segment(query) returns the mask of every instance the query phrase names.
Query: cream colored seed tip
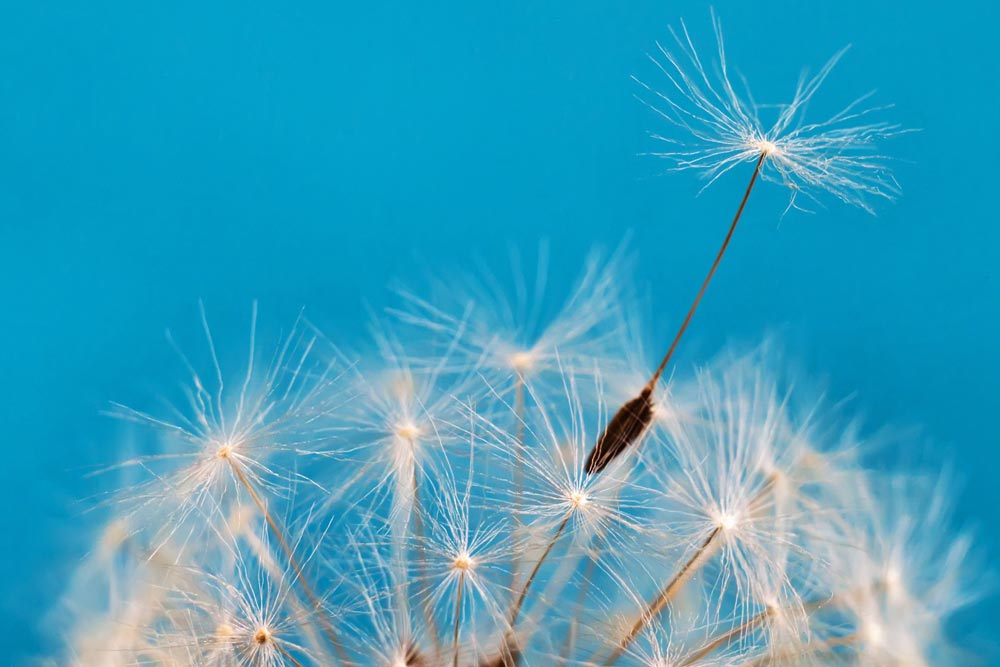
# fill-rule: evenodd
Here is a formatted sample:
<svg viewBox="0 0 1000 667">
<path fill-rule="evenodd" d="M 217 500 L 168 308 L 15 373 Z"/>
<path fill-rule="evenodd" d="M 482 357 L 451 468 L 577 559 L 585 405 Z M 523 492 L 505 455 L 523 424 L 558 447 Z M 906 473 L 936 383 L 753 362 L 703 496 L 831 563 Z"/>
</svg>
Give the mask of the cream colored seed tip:
<svg viewBox="0 0 1000 667">
<path fill-rule="evenodd" d="M 409 440 L 411 441 L 417 438 L 421 433 L 420 428 L 412 422 L 407 421 L 396 425 L 395 432 L 398 437 L 404 440 Z"/>
<path fill-rule="evenodd" d="M 528 370 L 534 365 L 535 357 L 533 353 L 529 350 L 522 351 L 519 351 L 511 355 L 509 361 L 512 367 L 519 372 L 523 372 Z"/>
<path fill-rule="evenodd" d="M 719 528 L 724 531 L 731 531 L 737 528 L 740 523 L 740 518 L 737 514 L 730 512 L 723 512 L 716 517 L 716 523 Z"/>
<path fill-rule="evenodd" d="M 587 505 L 590 501 L 588 496 L 584 491 L 576 490 L 570 493 L 568 497 L 571 504 L 574 508 L 580 508 Z"/>
<path fill-rule="evenodd" d="M 884 584 L 889 597 L 896 598 L 902 597 L 905 591 L 902 573 L 896 566 L 889 566 L 886 570 L 884 576 Z"/>
<path fill-rule="evenodd" d="M 253 636 L 254 642 L 259 645 L 264 645 L 270 643 L 273 637 L 269 629 L 265 627 L 260 627 L 255 632 Z"/>
<path fill-rule="evenodd" d="M 475 562 L 470 555 L 463 553 L 455 557 L 453 563 L 453 567 L 458 570 L 467 571 L 473 569 L 475 566 Z"/>
<path fill-rule="evenodd" d="M 870 619 L 863 622 L 862 632 L 864 639 L 872 645 L 877 646 L 882 646 L 886 639 L 883 625 L 874 619 Z"/>
<path fill-rule="evenodd" d="M 220 443 L 216 453 L 217 457 L 221 459 L 229 459 L 236 448 L 236 443 L 229 440 L 227 440 Z"/>
<path fill-rule="evenodd" d="M 762 155 L 767 156 L 778 153 L 780 150 L 777 144 L 769 140 L 761 139 L 756 142 L 756 147 Z"/>
</svg>

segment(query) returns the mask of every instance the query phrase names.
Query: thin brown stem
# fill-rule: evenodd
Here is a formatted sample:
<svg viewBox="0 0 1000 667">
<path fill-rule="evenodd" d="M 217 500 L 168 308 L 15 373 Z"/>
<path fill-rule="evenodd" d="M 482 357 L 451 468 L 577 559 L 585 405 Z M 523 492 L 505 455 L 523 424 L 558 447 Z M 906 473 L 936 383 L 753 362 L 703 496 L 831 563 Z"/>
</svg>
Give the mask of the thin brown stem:
<svg viewBox="0 0 1000 667">
<path fill-rule="evenodd" d="M 264 517 L 266 522 L 278 541 L 303 591 L 315 609 L 324 631 L 344 665 L 352 665 L 340 640 L 330 622 L 325 616 L 322 603 L 306 579 L 293 550 L 263 500 L 254 488 L 238 463 L 230 456 L 225 456 L 226 460 L 230 465 L 241 485 L 245 488 Z"/>
<path fill-rule="evenodd" d="M 710 654 L 718 648 L 743 635 L 761 624 L 774 613 L 774 609 L 768 608 L 734 628 L 717 636 L 698 649 L 689 654 L 679 663 L 680 667 L 689 667 Z"/>
<path fill-rule="evenodd" d="M 286 659 L 291 662 L 294 667 L 304 667 L 300 662 L 278 642 L 273 640 L 272 642 L 278 652 Z"/>
<path fill-rule="evenodd" d="M 775 665 L 801 658 L 805 656 L 826 652 L 839 647 L 856 645 L 861 639 L 859 632 L 846 635 L 808 642 L 798 647 L 790 647 L 780 652 L 768 654 L 742 664 L 740 667 L 761 667 Z"/>
<path fill-rule="evenodd" d="M 719 545 L 722 528 L 717 526 L 709 535 L 686 563 L 660 591 L 654 600 L 650 602 L 622 640 L 618 644 L 604 664 L 611 665 L 617 661 L 642 630 L 657 617 L 663 609 L 715 552 Z"/>
<path fill-rule="evenodd" d="M 752 190 L 756 182 L 767 153 L 762 153 L 756 163 L 752 176 L 732 222 L 721 246 L 683 322 L 666 353 L 651 378 L 648 386 L 655 386 L 667 366 L 699 305 L 728 247 Z"/>
<path fill-rule="evenodd" d="M 689 667 L 722 646 L 754 629 L 767 619 L 787 608 L 781 607 L 769 607 L 732 629 L 713 638 L 700 648 L 692 652 L 679 663 L 679 667 Z M 828 605 L 866 590 L 878 590 L 882 582 L 875 583 L 835 594 L 811 599 L 802 603 L 802 610 L 808 614 L 818 610 Z"/>
<path fill-rule="evenodd" d="M 465 574 L 464 569 L 460 574 L 456 594 L 454 631 L 453 636 L 453 667 L 458 667 L 459 661 L 459 648 L 460 628 L 463 600 Z"/>
<path fill-rule="evenodd" d="M 599 473 L 643 436 L 653 421 L 655 388 L 687 329 L 714 275 L 731 240 L 767 154 L 763 152 L 757 161 L 750 181 L 723 242 L 687 314 L 662 360 L 646 384 L 637 395 L 625 402 L 614 414 L 592 448 L 586 460 L 585 469 L 588 474 Z"/>
<path fill-rule="evenodd" d="M 689 667 L 710 654 L 720 647 L 727 644 L 733 640 L 742 636 L 754 629 L 768 619 L 781 611 L 781 607 L 768 607 L 739 625 L 715 637 L 698 649 L 690 653 L 679 663 L 679 667 Z M 827 596 L 808 600 L 801 604 L 804 612 L 811 612 L 835 600 L 839 596 Z"/>
<path fill-rule="evenodd" d="M 417 556 L 416 561 L 420 581 L 426 581 L 430 578 L 427 571 L 426 552 L 424 545 L 424 530 L 423 521 L 420 513 L 422 506 L 419 491 L 417 468 L 415 464 L 411 481 L 413 498 L 412 521 L 414 534 L 416 541 Z M 440 649 L 440 642 L 437 628 L 430 600 L 427 600 L 423 606 L 423 611 L 429 634 L 433 639 L 438 649 Z M 416 446 L 413 438 L 408 438 L 412 449 Z"/>
<path fill-rule="evenodd" d="M 660 591 L 655 599 L 647 605 L 643 613 L 631 628 L 629 632 L 612 653 L 605 665 L 610 665 L 617 661 L 643 628 L 653 621 L 662 610 L 684 587 L 697 571 L 701 569 L 723 544 L 724 528 L 718 524 L 686 563 Z M 774 487 L 775 477 L 771 476 L 747 505 L 752 510 L 760 507 Z"/>
<path fill-rule="evenodd" d="M 279 586 L 281 590 L 289 592 L 289 602 L 297 614 L 307 621 L 309 620 L 305 606 L 300 598 L 289 585 L 284 582 L 281 569 L 273 554 L 253 530 L 245 529 L 240 533 L 240 537 L 248 542 L 254 554 L 263 567 L 265 571 Z M 328 651 L 329 647 L 324 644 L 316 633 L 316 629 L 311 621 L 302 623 L 299 626 L 305 638 L 317 653 L 322 653 L 324 659 L 330 657 Z"/>
<path fill-rule="evenodd" d="M 562 662 L 564 665 L 576 641 L 577 628 L 582 610 L 593 579 L 597 564 L 597 558 L 589 554 L 583 577 L 574 605 L 574 611 L 571 617 L 571 628 L 566 637 L 561 655 Z"/>
<path fill-rule="evenodd" d="M 567 526 L 572 515 L 570 511 L 563 519 L 552 536 L 543 552 L 534 565 L 511 608 L 509 620 L 509 627 L 505 635 L 501 649 L 502 653 L 497 664 L 506 666 L 517 664 L 519 653 L 517 647 L 513 645 L 515 628 L 528 593 L 541 568 L 553 549 Z"/>
<path fill-rule="evenodd" d="M 525 383 L 523 375 L 518 371 L 515 383 L 514 405 L 515 429 L 515 449 L 519 450 L 523 448 L 525 437 Z M 513 524 L 515 530 L 520 530 L 522 526 L 521 516 L 523 509 L 521 499 L 523 495 L 524 481 L 524 462 L 519 451 L 513 462 L 512 480 L 514 489 L 514 509 Z M 520 561 L 515 557 L 512 562 L 511 575 L 512 591 L 517 589 Z"/>
<path fill-rule="evenodd" d="M 571 517 L 571 513 L 567 513 L 550 540 L 542 554 L 536 562 L 525 583 L 521 589 L 518 597 L 512 608 L 510 616 L 510 624 L 512 630 L 517 621 L 525 599 L 543 564 L 550 554 L 562 533 L 565 529 Z"/>
</svg>

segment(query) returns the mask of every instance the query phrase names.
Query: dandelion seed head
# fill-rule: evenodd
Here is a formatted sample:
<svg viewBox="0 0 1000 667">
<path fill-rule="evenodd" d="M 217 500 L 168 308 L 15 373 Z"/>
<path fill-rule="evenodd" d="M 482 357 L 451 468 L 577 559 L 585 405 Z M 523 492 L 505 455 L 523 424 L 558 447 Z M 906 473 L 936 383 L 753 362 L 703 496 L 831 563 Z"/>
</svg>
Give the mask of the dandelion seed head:
<svg viewBox="0 0 1000 667">
<path fill-rule="evenodd" d="M 458 570 L 465 571 L 472 570 L 476 565 L 476 561 L 467 553 L 462 552 L 456 556 L 453 561 L 453 567 Z"/>
<path fill-rule="evenodd" d="M 439 355 L 413 361 L 414 365 L 460 373 L 472 368 L 487 379 L 496 392 L 503 394 L 513 393 L 518 383 L 533 384 L 541 388 L 549 382 L 558 387 L 560 369 L 571 369 L 580 374 L 592 372 L 597 366 L 607 370 L 620 364 L 625 323 L 623 312 L 633 298 L 629 285 L 622 274 L 629 261 L 623 248 L 609 256 L 599 252 L 591 253 L 574 285 L 561 297 L 549 284 L 549 250 L 544 244 L 539 250 L 534 270 L 523 268 L 521 256 L 512 252 L 510 282 L 490 273 L 434 282 L 434 298 L 426 298 L 404 291 L 405 305 L 392 311 L 401 323 L 431 336 L 447 352 L 444 358 Z"/>
<path fill-rule="evenodd" d="M 771 141 L 766 139 L 760 139 L 751 145 L 762 155 L 766 158 L 774 155 L 779 154 L 780 150 L 778 145 Z"/>
<path fill-rule="evenodd" d="M 929 665 L 928 656 L 944 655 L 942 620 L 963 603 L 962 561 L 968 545 L 931 546 L 914 519 L 915 491 L 881 494 L 851 454 L 857 438 L 827 426 L 812 403 L 801 413 L 781 387 L 779 364 L 765 347 L 723 356 L 688 378 L 674 378 L 661 403 L 676 408 L 674 417 L 654 420 L 648 440 L 595 475 L 583 466 L 606 412 L 601 372 L 560 371 L 557 383 L 525 384 L 522 405 L 488 386 L 470 402 L 457 402 L 448 383 L 413 372 L 402 395 L 370 375 L 363 405 L 346 412 L 337 436 L 371 457 L 354 462 L 358 491 L 315 513 L 309 504 L 295 520 L 306 540 L 286 532 L 286 547 L 308 564 L 313 543 L 323 552 L 322 566 L 291 571 L 287 552 L 274 542 L 261 507 L 245 494 L 225 505 L 212 550 L 194 550 L 176 539 L 143 551 L 151 532 L 131 521 L 110 522 L 102 538 L 114 552 L 99 564 L 118 579 L 100 589 L 127 591 L 76 646 L 82 657 L 70 666 L 128 667 L 152 656 L 168 667 L 311 667 L 342 663 L 325 634 L 322 618 L 335 624 L 353 664 L 411 667 L 492 665 L 512 645 L 535 661 L 555 655 L 586 665 L 595 651 L 609 651 L 644 620 L 622 664 L 729 667 L 795 655 L 811 666 L 824 642 L 875 664 Z M 228 474 L 234 463 L 266 480 L 266 472 L 250 466 L 260 439 L 236 433 L 199 439 L 200 463 Z M 511 634 L 510 602 L 544 552 L 551 555 L 537 570 L 538 593 L 529 596 Z M 262 483 L 265 508 L 294 505 Z M 643 618 L 658 592 L 671 590 L 665 610 Z M 318 490 L 302 477 L 295 477 L 295 493 L 307 499 Z M 124 659 L 106 664 L 89 659 L 110 646 Z M 323 572 L 311 600 L 299 581 Z M 115 570 L 128 559 L 135 561 L 129 574 Z M 290 515 L 273 514 L 274 525 L 285 525 Z M 677 573 L 680 590 L 664 588 Z M 192 559 L 201 569 L 178 565 Z"/>
<path fill-rule="evenodd" d="M 422 430 L 419 426 L 411 421 L 407 421 L 397 424 L 395 427 L 395 433 L 401 440 L 412 443 L 421 436 Z"/>
<path fill-rule="evenodd" d="M 231 441 L 224 441 L 220 443 L 211 443 L 211 446 L 216 448 L 215 451 L 215 456 L 220 459 L 227 460 L 235 453 L 239 443 Z"/>
<path fill-rule="evenodd" d="M 523 375 L 529 373 L 536 363 L 536 354 L 530 350 L 521 350 L 513 353 L 510 357 L 510 366 L 518 373 Z"/>
<path fill-rule="evenodd" d="M 586 492 L 578 489 L 579 490 L 574 490 L 569 493 L 568 498 L 570 505 L 575 509 L 581 509 L 590 503 L 590 498 Z"/>
<path fill-rule="evenodd" d="M 724 511 L 715 515 L 714 519 L 718 527 L 723 531 L 730 533 L 739 529 L 743 522 L 743 518 L 740 513 L 731 511 Z"/>
<path fill-rule="evenodd" d="M 870 119 L 885 108 L 863 106 L 869 95 L 858 98 L 821 122 L 806 119 L 806 111 L 846 50 L 836 53 L 813 77 L 801 76 L 789 102 L 777 106 L 775 118 L 769 123 L 762 119 L 763 106 L 757 103 L 749 91 L 741 92 L 733 82 L 727 63 L 720 22 L 713 12 L 712 18 L 716 41 L 714 64 L 704 59 L 683 21 L 680 30 L 671 29 L 674 45 L 657 44 L 658 53 L 650 58 L 666 79 L 665 85 L 655 88 L 636 79 L 649 96 L 645 103 L 669 126 L 670 132 L 653 135 L 667 147 L 651 154 L 671 161 L 677 170 L 692 170 L 704 176 L 707 187 L 737 166 L 762 159 L 760 177 L 783 186 L 790 191 L 789 208 L 803 208 L 799 195 L 816 201 L 822 192 L 873 214 L 872 199 L 893 200 L 901 191 L 889 168 L 890 160 L 880 152 L 879 143 L 907 131 L 893 123 Z"/>
</svg>

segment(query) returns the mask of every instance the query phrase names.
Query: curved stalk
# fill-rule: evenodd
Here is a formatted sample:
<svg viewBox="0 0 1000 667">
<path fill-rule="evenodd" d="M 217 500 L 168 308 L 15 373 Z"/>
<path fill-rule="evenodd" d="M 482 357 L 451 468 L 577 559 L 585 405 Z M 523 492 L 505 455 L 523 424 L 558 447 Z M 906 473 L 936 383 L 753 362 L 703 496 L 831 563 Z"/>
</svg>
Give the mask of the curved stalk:
<svg viewBox="0 0 1000 667">
<path fill-rule="evenodd" d="M 744 663 L 739 667 L 761 667 L 786 663 L 806 656 L 827 652 L 839 647 L 852 646 L 860 642 L 861 638 L 860 633 L 853 633 L 847 635 L 808 642 L 797 648 L 789 648 L 781 652 L 765 655 Z"/>
<path fill-rule="evenodd" d="M 332 625 L 324 613 L 322 603 L 306 579 L 302 569 L 283 533 L 261 497 L 254 488 L 238 463 L 230 456 L 225 456 L 226 460 L 230 465 L 241 485 L 245 488 L 264 517 L 266 522 L 278 541 L 289 562 L 303 591 L 316 611 L 325 634 L 331 642 L 342 663 L 350 667 L 352 663 L 348 658 L 342 643 Z"/>
<path fill-rule="evenodd" d="M 506 667 L 513 667 L 518 663 L 519 652 L 514 644 L 514 635 L 517 622 L 528 593 L 542 566 L 552 551 L 569 522 L 573 511 L 567 513 L 550 539 L 545 549 L 534 565 L 524 584 L 521 588 L 510 612 L 509 625 L 501 647 L 501 654 L 496 665 Z M 483 663 L 491 666 L 495 663 Z"/>
<path fill-rule="evenodd" d="M 604 663 L 606 665 L 612 665 L 617 661 L 642 630 L 657 617 L 662 610 L 683 588 L 694 575 L 715 553 L 721 544 L 722 527 L 716 527 L 686 563 L 660 591 L 655 599 L 648 604 L 640 616 Z"/>
<path fill-rule="evenodd" d="M 523 448 L 525 436 L 525 383 L 522 372 L 517 372 L 514 393 L 515 441 L 515 447 L 519 450 Z M 524 464 L 519 452 L 514 458 L 512 476 L 512 480 L 514 491 L 513 531 L 521 532 L 523 525 L 521 519 L 523 508 L 521 500 L 524 486 Z M 512 592 L 518 589 L 520 561 L 516 554 L 512 555 L 511 569 L 510 588 Z"/>
<path fill-rule="evenodd" d="M 757 180 L 767 153 L 762 153 L 757 161 L 752 175 L 736 213 L 722 244 L 686 316 L 664 356 L 647 383 L 638 394 L 620 407 L 613 416 L 593 447 L 586 462 L 586 471 L 592 475 L 602 470 L 643 435 L 653 418 L 653 397 L 655 388 L 671 359 L 690 323 L 729 245 L 753 188 Z"/>
<path fill-rule="evenodd" d="M 465 576 L 465 571 L 460 572 L 456 595 L 454 633 L 453 634 L 453 667 L 458 667 L 459 661 L 459 648 L 460 628 L 463 600 Z"/>
<path fill-rule="evenodd" d="M 303 667 L 303 665 L 283 647 L 276 641 L 272 640 L 275 647 L 280 654 L 287 660 L 292 663 L 293 667 Z"/>
</svg>

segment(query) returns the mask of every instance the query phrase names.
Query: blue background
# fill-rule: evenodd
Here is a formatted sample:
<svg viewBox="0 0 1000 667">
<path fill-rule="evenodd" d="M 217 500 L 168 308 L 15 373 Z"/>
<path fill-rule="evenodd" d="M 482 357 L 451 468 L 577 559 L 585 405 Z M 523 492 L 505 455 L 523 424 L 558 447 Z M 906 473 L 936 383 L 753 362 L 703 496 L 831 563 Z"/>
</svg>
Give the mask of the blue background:
<svg viewBox="0 0 1000 667">
<path fill-rule="evenodd" d="M 700 184 L 691 174 L 663 175 L 664 163 L 637 154 L 657 147 L 645 134 L 663 127 L 634 97 L 630 74 L 662 84 L 644 55 L 683 16 L 706 49 L 712 45 L 707 5 L 699 2 L 637 2 L 387 3 L 335 3 L 53 2 L 4 3 L 0 12 L 0 443 L 0 491 L 5 511 L 0 564 L 5 657 L 43 654 L 60 629 L 38 624 L 85 545 L 87 470 L 117 460 L 120 427 L 99 413 L 112 399 L 143 406 L 182 377 L 162 332 L 168 325 L 195 347 L 198 298 L 205 300 L 218 340 L 245 343 L 250 300 L 260 298 L 264 325 L 286 324 L 301 306 L 333 337 L 357 337 L 366 309 L 390 302 L 390 280 L 419 280 L 436 266 L 471 268 L 475 256 L 502 270 L 510 242 L 528 252 L 550 239 L 555 283 L 565 285 L 592 244 L 615 245 L 632 229 L 640 280 L 650 286 L 658 334 L 666 338 L 696 289 L 739 198 L 749 167 L 696 198 Z M 833 202 L 815 215 L 780 215 L 787 195 L 772 184 L 756 191 L 736 239 L 681 351 L 682 364 L 701 360 L 730 340 L 750 340 L 777 328 L 798 359 L 873 425 L 919 426 L 965 478 L 958 515 L 981 524 L 985 554 L 995 554 L 998 507 L 998 230 L 995 201 L 999 132 L 996 3 L 981 2 L 719 2 L 731 64 L 746 74 L 759 101 L 787 100 L 802 66 L 818 67 L 846 42 L 854 45 L 813 106 L 817 119 L 871 88 L 896 107 L 887 117 L 920 130 L 889 145 L 905 195 L 895 205 L 880 205 L 878 218 Z M 983 618 L 997 618 L 1000 606 L 989 600 Z"/>
</svg>

